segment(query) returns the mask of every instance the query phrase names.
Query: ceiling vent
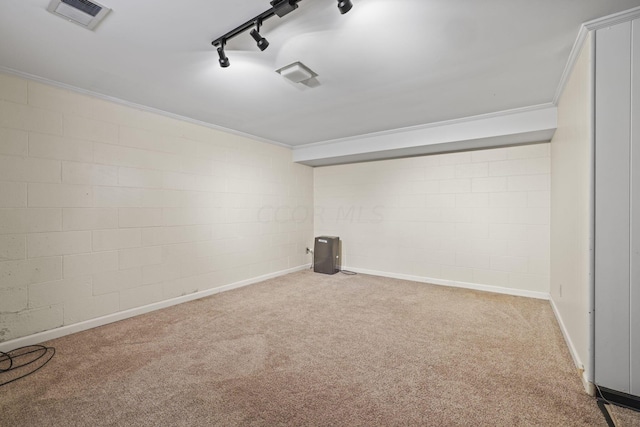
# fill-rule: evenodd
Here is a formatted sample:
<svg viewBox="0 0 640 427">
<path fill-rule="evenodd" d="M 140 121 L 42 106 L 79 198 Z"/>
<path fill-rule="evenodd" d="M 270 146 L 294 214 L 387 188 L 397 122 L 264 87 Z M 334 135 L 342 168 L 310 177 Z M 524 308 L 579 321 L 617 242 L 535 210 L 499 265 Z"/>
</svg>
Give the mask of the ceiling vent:
<svg viewBox="0 0 640 427">
<path fill-rule="evenodd" d="M 104 18 L 110 11 L 112 10 L 98 3 L 86 0 L 51 0 L 47 10 L 52 13 L 88 29 L 93 30 Z"/>
<path fill-rule="evenodd" d="M 276 72 L 294 83 L 300 83 L 305 84 L 319 75 L 304 64 L 298 61 L 276 70 Z"/>
</svg>

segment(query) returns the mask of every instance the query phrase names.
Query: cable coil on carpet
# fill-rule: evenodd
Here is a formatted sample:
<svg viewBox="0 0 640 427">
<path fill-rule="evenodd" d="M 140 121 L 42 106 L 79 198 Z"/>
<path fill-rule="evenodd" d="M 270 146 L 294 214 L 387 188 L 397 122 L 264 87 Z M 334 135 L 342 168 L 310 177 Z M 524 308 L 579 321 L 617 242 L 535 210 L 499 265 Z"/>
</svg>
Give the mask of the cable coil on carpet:
<svg viewBox="0 0 640 427">
<path fill-rule="evenodd" d="M 47 347 L 40 345 L 32 345 L 18 348 L 7 353 L 0 351 L 0 387 L 18 380 L 32 374 L 42 368 L 52 359 L 55 354 L 55 347 Z"/>
</svg>

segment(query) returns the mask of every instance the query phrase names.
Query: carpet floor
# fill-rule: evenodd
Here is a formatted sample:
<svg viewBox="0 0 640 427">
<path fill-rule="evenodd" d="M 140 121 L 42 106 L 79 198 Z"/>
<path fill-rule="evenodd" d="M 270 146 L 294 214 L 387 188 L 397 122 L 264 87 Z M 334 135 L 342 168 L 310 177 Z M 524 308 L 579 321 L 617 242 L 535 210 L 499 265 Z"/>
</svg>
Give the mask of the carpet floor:
<svg viewBox="0 0 640 427">
<path fill-rule="evenodd" d="M 628 409 L 624 407 L 619 406 L 610 404 L 611 405 L 606 405 L 608 411 L 613 422 L 616 427 L 640 427 L 640 412 L 635 410 Z"/>
<path fill-rule="evenodd" d="M 89 330 L 45 343 L 56 348 L 56 355 L 42 370 L 0 388 L 0 426 L 345 426 L 607 426 L 595 402 L 584 391 L 548 302 L 538 300 L 362 275 L 324 275 L 303 271 Z"/>
</svg>

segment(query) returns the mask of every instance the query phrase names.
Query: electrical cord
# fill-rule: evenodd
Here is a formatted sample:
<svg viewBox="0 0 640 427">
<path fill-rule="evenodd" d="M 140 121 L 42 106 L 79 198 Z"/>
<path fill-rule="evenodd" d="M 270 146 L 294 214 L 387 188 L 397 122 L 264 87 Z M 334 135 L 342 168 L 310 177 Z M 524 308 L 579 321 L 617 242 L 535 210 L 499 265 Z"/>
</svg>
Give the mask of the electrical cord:
<svg viewBox="0 0 640 427">
<path fill-rule="evenodd" d="M 597 405 L 605 419 L 607 423 L 608 427 L 616 427 L 614 422 L 606 406 L 608 404 L 606 400 L 601 398 L 597 398 L 596 401 Z"/>
<path fill-rule="evenodd" d="M 0 387 L 26 377 L 32 374 L 42 368 L 52 359 L 55 354 L 55 347 L 47 347 L 40 345 L 32 345 L 18 348 L 8 352 L 0 352 Z M 3 381 L 2 377 L 6 374 L 27 366 L 31 368 L 28 372 L 9 380 Z M 39 364 L 33 365 L 40 360 L 44 360 Z"/>
<path fill-rule="evenodd" d="M 596 401 L 597 405 L 601 411 L 604 416 L 607 423 L 609 427 L 615 427 L 615 423 L 612 417 L 607 408 L 607 405 L 612 406 L 617 406 L 638 412 L 638 408 L 628 406 L 624 404 L 616 402 L 613 402 L 604 397 L 604 395 L 602 391 L 598 385 L 594 384 L 596 388 Z"/>
<path fill-rule="evenodd" d="M 352 271 L 346 270 L 340 270 L 341 273 L 347 275 L 357 275 L 357 273 Z"/>
<path fill-rule="evenodd" d="M 640 412 L 640 411 L 637 407 L 625 405 L 624 403 L 611 401 L 604 397 L 604 394 L 599 385 L 595 384 L 594 385 L 596 389 L 596 398 L 606 404 L 622 407 L 631 410 L 638 412 Z"/>
</svg>

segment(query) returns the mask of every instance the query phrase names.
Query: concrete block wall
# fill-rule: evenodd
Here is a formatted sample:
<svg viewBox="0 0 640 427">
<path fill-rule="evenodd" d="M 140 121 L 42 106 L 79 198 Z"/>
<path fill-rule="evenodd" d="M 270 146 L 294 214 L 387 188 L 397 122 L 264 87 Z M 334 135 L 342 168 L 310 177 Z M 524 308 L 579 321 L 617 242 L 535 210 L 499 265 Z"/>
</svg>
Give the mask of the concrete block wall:
<svg viewBox="0 0 640 427">
<path fill-rule="evenodd" d="M 591 32 L 585 40 L 558 104 L 558 127 L 551 144 L 552 205 L 551 212 L 551 300 L 558 320 L 577 368 L 582 371 L 583 384 L 591 395 L 595 395 L 592 363 L 594 346 L 591 339 L 592 321 L 591 297 L 593 290 L 591 283 L 591 257 L 593 253 L 593 232 L 591 215 L 593 199 L 592 179 L 594 160 L 592 149 L 594 123 L 594 74 L 593 53 L 594 37 Z"/>
<path fill-rule="evenodd" d="M 449 284 L 476 285 L 519 294 L 544 297 L 549 295 L 550 230 L 550 148 L 548 143 L 531 145 L 318 168 L 314 169 L 315 219 L 315 235 L 337 235 L 342 239 L 344 268 Z"/>
<path fill-rule="evenodd" d="M 300 267 L 311 261 L 304 251 L 313 239 L 313 169 L 292 163 L 290 150 L 13 76 L 0 74 L 0 342 L 193 293 Z"/>
</svg>

